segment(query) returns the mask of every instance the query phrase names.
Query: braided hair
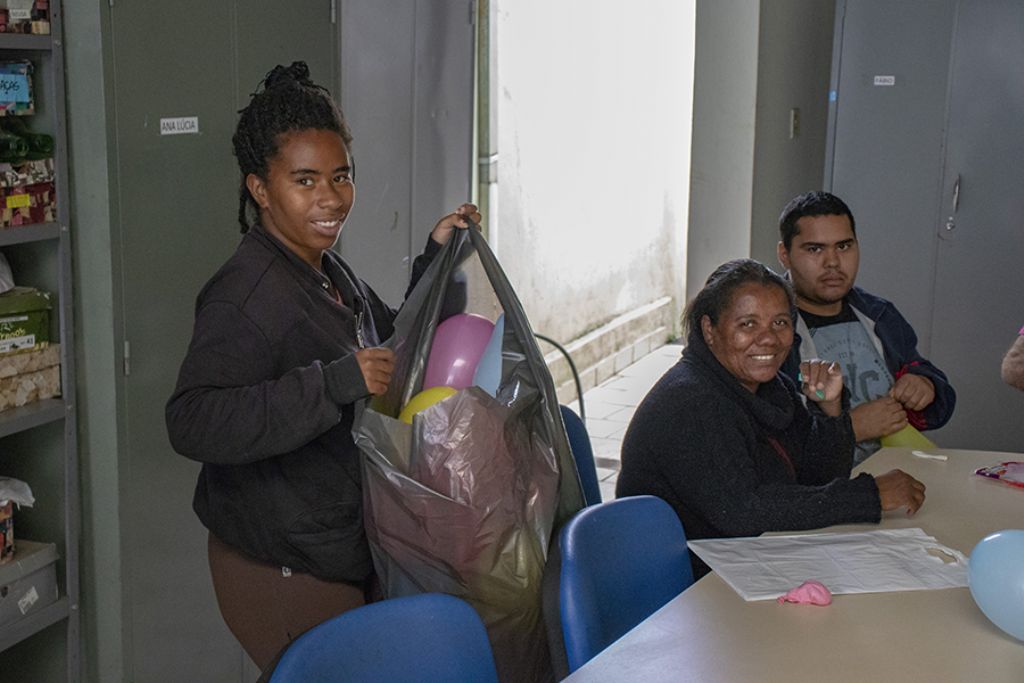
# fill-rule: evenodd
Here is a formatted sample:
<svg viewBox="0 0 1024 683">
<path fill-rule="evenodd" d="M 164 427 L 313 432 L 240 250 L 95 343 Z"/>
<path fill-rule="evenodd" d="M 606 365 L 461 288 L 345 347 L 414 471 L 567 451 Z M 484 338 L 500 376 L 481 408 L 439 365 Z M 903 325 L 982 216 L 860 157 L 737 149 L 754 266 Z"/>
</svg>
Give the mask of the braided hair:
<svg viewBox="0 0 1024 683">
<path fill-rule="evenodd" d="M 276 156 L 282 135 L 289 132 L 313 129 L 332 131 L 340 135 L 347 149 L 351 151 L 352 136 L 341 110 L 332 98 L 328 90 L 310 81 L 308 67 L 304 62 L 298 61 L 287 67 L 280 65 L 274 67 L 261 82 L 262 89 L 252 94 L 250 103 L 242 110 L 232 141 L 241 174 L 241 185 L 238 218 L 242 234 L 250 229 L 249 206 L 258 215 L 258 207 L 246 184 L 247 175 L 253 174 L 262 179 L 267 180 L 269 161 Z"/>
</svg>

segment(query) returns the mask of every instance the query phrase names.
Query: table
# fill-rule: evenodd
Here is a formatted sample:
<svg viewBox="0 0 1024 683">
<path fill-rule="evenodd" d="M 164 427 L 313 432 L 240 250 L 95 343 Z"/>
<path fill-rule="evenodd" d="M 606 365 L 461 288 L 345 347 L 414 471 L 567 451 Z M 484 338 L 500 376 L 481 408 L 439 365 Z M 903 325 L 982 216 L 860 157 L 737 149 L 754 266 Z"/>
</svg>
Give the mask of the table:
<svg viewBox="0 0 1024 683">
<path fill-rule="evenodd" d="M 978 610 L 967 588 L 834 596 L 832 606 L 780 605 L 774 601 L 745 602 L 717 575 L 711 572 L 566 679 L 573 683 L 592 681 L 792 681 L 1011 681 L 1024 682 L 1024 644 L 1001 631 Z M 885 448 L 854 470 L 878 475 L 898 467 L 926 484 L 926 502 L 913 518 L 901 512 L 884 513 L 881 525 L 859 524 L 830 527 L 828 531 L 862 531 L 877 528 L 919 527 L 946 545 L 969 554 L 977 542 L 992 532 L 1008 528 L 1024 528 L 1024 490 L 972 474 L 977 468 L 1009 460 L 1024 460 L 1022 454 L 942 449 L 929 451 L 949 456 L 946 462 L 916 458 L 909 449 Z"/>
</svg>

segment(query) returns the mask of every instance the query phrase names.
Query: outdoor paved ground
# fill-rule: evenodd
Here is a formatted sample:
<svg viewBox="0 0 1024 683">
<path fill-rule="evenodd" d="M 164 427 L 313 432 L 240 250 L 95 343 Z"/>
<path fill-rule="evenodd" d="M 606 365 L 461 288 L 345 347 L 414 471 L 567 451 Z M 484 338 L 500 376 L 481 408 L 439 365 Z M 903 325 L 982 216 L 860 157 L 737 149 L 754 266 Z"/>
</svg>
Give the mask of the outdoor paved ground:
<svg viewBox="0 0 1024 683">
<path fill-rule="evenodd" d="M 638 404 L 657 381 L 680 357 L 682 346 L 677 344 L 668 344 L 653 351 L 602 384 L 584 393 L 584 405 L 586 413 L 586 424 L 595 458 L 602 497 L 605 501 L 613 499 L 615 486 L 620 466 L 621 440 Z M 579 412 L 577 401 L 569 406 Z"/>
</svg>

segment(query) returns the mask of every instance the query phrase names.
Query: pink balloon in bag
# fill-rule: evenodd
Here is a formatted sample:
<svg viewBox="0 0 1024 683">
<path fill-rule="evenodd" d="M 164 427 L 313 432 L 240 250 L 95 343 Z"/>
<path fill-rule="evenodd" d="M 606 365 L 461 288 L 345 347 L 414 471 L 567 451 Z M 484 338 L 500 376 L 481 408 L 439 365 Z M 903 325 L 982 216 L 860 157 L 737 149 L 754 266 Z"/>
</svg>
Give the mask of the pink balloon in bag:
<svg viewBox="0 0 1024 683">
<path fill-rule="evenodd" d="M 473 385 L 473 378 L 481 358 L 494 330 L 494 324 L 484 316 L 463 313 L 451 316 L 437 326 L 424 377 L 422 389 L 438 386 L 448 386 L 457 389 L 462 389 Z"/>
</svg>

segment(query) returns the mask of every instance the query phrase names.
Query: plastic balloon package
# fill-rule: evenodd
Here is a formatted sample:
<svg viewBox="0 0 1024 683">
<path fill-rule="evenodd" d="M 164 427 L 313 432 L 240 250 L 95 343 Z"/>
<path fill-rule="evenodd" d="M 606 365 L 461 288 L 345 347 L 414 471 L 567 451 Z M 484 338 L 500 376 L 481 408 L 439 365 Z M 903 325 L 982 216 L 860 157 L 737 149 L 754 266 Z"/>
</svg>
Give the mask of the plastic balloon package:
<svg viewBox="0 0 1024 683">
<path fill-rule="evenodd" d="M 1024 462 L 1014 461 L 1008 461 L 996 465 L 980 468 L 974 474 L 998 480 L 1013 486 L 1024 488 Z"/>
<path fill-rule="evenodd" d="M 395 333 L 386 344 L 395 351 L 396 363 L 389 391 L 358 413 L 352 433 L 362 453 L 365 521 L 375 566 L 386 598 L 437 591 L 465 599 L 478 611 L 487 627 L 500 677 L 503 681 L 538 681 L 552 678 L 541 610 L 541 578 L 550 542 L 562 524 L 585 504 L 561 417 L 552 381 L 520 303 L 483 237 L 474 230 L 459 230 L 440 252 L 409 296 L 395 321 Z"/>
</svg>

